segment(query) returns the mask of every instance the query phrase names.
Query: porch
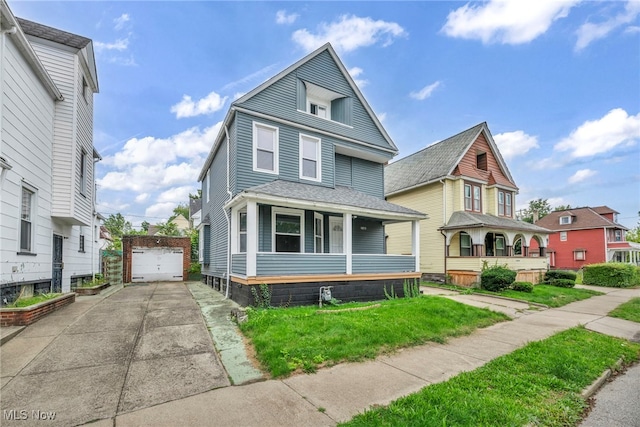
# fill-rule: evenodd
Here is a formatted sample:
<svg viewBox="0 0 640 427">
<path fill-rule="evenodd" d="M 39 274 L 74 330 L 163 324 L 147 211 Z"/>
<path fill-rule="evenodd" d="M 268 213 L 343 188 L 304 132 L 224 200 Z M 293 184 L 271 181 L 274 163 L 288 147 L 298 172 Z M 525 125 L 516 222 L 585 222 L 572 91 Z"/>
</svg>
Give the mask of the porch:
<svg viewBox="0 0 640 427">
<path fill-rule="evenodd" d="M 447 272 L 452 283 L 462 286 L 471 286 L 480 281 L 480 274 L 483 268 L 487 266 L 490 267 L 495 265 L 504 266 L 517 272 L 516 281 L 527 281 L 536 284 L 540 282 L 540 275 L 544 273 L 548 268 L 548 258 L 536 257 L 450 257 L 447 260 Z"/>
<path fill-rule="evenodd" d="M 623 242 L 609 243 L 607 251 L 607 262 L 617 262 L 633 264 L 633 265 L 640 266 L 640 244 L 638 243 L 625 241 Z"/>
</svg>

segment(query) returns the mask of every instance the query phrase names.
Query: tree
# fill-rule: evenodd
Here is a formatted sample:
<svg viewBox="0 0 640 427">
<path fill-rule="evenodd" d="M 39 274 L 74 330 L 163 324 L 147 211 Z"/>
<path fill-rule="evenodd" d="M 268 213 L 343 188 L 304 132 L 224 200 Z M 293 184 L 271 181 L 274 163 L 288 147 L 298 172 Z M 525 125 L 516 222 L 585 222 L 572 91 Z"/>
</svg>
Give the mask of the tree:
<svg viewBox="0 0 640 427">
<path fill-rule="evenodd" d="M 189 206 L 185 204 L 179 204 L 173 211 L 174 215 L 173 215 L 169 218 L 169 222 L 173 220 L 175 218 L 180 215 L 184 216 L 184 218 L 189 219 Z"/>
<path fill-rule="evenodd" d="M 148 233 L 149 228 L 150 224 L 149 222 L 145 221 L 144 220 L 141 224 L 141 226 L 142 230 L 146 233 Z"/>
<path fill-rule="evenodd" d="M 633 242 L 640 243 L 640 219 L 639 217 L 638 223 L 637 221 L 636 227 L 627 231 L 626 234 L 626 240 L 629 241 Z M 638 215 L 640 217 L 640 212 L 639 210 Z"/>
<path fill-rule="evenodd" d="M 122 238 L 123 235 L 127 234 L 132 231 L 132 223 L 128 221 L 119 213 L 115 214 L 110 214 L 108 218 L 105 219 L 103 224 L 109 231 L 112 237 L 116 238 Z"/>
<path fill-rule="evenodd" d="M 191 194 L 190 192 L 189 197 L 191 199 L 198 199 L 202 198 L 202 190 L 200 189 L 198 189 L 196 194 Z"/>
<path fill-rule="evenodd" d="M 158 233 L 156 234 L 167 236 L 180 236 L 181 234 L 179 230 L 178 229 L 176 224 L 170 221 L 161 223 L 157 224 L 158 229 Z"/>
<path fill-rule="evenodd" d="M 549 204 L 547 199 L 543 199 L 540 198 L 535 200 L 530 200 L 528 209 L 524 209 L 521 214 L 520 219 L 525 222 L 532 223 L 534 222 L 534 213 L 538 212 L 537 213 L 537 219 L 540 219 L 549 214 L 552 210 Z"/>
<path fill-rule="evenodd" d="M 571 209 L 570 203 L 566 205 L 560 205 L 554 208 L 553 210 L 556 211 L 562 211 Z"/>
</svg>

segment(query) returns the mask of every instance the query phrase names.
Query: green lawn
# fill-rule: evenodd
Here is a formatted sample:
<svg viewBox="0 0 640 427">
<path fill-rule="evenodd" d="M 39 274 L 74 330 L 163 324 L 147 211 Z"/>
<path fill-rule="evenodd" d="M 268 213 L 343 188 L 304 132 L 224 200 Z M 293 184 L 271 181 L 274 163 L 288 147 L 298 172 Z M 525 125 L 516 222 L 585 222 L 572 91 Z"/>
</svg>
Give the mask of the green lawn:
<svg viewBox="0 0 640 427">
<path fill-rule="evenodd" d="M 476 329 L 509 319 L 506 315 L 468 306 L 440 297 L 423 296 L 418 298 L 408 299 L 401 298 L 379 302 L 379 307 L 356 311 L 340 311 L 320 314 L 315 306 L 274 309 L 249 310 L 248 321 L 240 326 L 244 334 L 251 339 L 259 360 L 265 369 L 275 377 L 287 375 L 300 368 L 310 373 L 323 364 L 329 365 L 345 361 L 357 361 L 375 357 L 382 353 L 404 347 L 422 344 L 430 341 L 443 342 L 450 337 L 467 335 Z M 330 309 L 335 310 L 368 306 L 373 304 L 351 303 Z"/>
<path fill-rule="evenodd" d="M 62 295 L 59 293 L 53 293 L 51 294 L 42 294 L 35 296 L 17 299 L 14 303 L 4 306 L 7 308 L 19 308 L 37 304 Z"/>
<path fill-rule="evenodd" d="M 640 298 L 634 298 L 619 306 L 607 315 L 609 316 L 624 319 L 640 323 Z"/>
<path fill-rule="evenodd" d="M 572 288 L 564 288 L 547 285 L 535 285 L 532 293 L 507 290 L 500 292 L 492 292 L 477 288 L 469 288 L 452 285 L 446 285 L 429 282 L 423 282 L 422 286 L 436 287 L 458 291 L 464 293 L 476 293 L 502 296 L 546 305 L 550 307 L 559 307 L 577 301 L 583 300 L 598 295 L 603 295 L 603 293 L 586 289 Z"/>
<path fill-rule="evenodd" d="M 578 424 L 588 404 L 580 395 L 581 390 L 594 381 L 607 368 L 612 367 L 621 357 L 627 365 L 640 357 L 640 344 L 634 343 L 588 331 L 583 328 L 574 328 L 539 342 L 535 342 L 510 354 L 501 357 L 474 371 L 463 373 L 445 382 L 426 387 L 419 392 L 397 400 L 386 407 L 376 408 L 355 417 L 343 426 L 573 426 Z"/>
</svg>

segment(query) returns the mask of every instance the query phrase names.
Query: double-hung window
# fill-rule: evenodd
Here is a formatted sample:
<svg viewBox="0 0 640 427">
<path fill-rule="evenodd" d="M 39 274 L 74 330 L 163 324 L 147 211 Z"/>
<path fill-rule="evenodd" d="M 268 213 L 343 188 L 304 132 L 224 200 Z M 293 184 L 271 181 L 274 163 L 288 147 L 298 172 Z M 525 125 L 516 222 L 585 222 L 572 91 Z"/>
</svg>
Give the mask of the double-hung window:
<svg viewBox="0 0 640 427">
<path fill-rule="evenodd" d="M 253 125 L 253 169 L 256 171 L 278 174 L 278 128 L 254 122 Z"/>
<path fill-rule="evenodd" d="M 465 210 L 470 211 L 481 212 L 481 189 L 480 185 L 470 184 L 464 184 L 464 194 Z"/>
<path fill-rule="evenodd" d="M 503 216 L 510 217 L 512 216 L 512 193 L 510 192 L 498 191 L 498 212 L 499 216 Z"/>
<path fill-rule="evenodd" d="M 329 118 L 327 113 L 328 111 L 328 106 L 322 103 L 315 101 L 311 101 L 309 104 L 309 112 L 312 114 L 325 119 Z"/>
<path fill-rule="evenodd" d="M 321 140 L 313 137 L 300 134 L 300 146 L 299 150 L 300 154 L 300 178 L 316 181 L 321 181 Z"/>
<path fill-rule="evenodd" d="M 468 184 L 464 184 L 464 196 L 465 210 L 469 210 L 468 211 L 472 210 L 472 186 Z"/>
<path fill-rule="evenodd" d="M 323 216 L 320 214 L 314 212 L 314 253 L 324 253 L 323 234 Z"/>
<path fill-rule="evenodd" d="M 239 212 L 238 244 L 238 248 L 240 253 L 246 253 L 247 249 L 247 212 Z"/>
<path fill-rule="evenodd" d="M 32 252 L 33 228 L 33 203 L 35 192 L 22 186 L 21 205 L 20 228 L 20 252 Z"/>
<path fill-rule="evenodd" d="M 559 220 L 559 223 L 562 225 L 566 225 L 571 224 L 571 216 L 561 216 Z"/>
<path fill-rule="evenodd" d="M 274 252 L 291 252 L 298 253 L 303 252 L 303 234 L 304 226 L 303 211 L 292 210 L 288 209 L 273 209 L 273 228 L 274 232 L 273 245 Z"/>
<path fill-rule="evenodd" d="M 498 213 L 501 217 L 505 215 L 505 196 L 504 192 L 500 191 L 498 193 Z"/>
<path fill-rule="evenodd" d="M 80 235 L 79 238 L 79 252 L 84 253 L 85 251 L 85 237 L 84 235 Z"/>
<path fill-rule="evenodd" d="M 506 193 L 505 194 L 505 216 L 510 217 L 512 217 L 512 193 L 508 192 Z"/>
<path fill-rule="evenodd" d="M 471 256 L 472 253 L 471 248 L 471 239 L 470 235 L 464 232 L 460 232 L 460 256 Z"/>
<path fill-rule="evenodd" d="M 87 187 L 87 153 L 82 149 L 80 157 L 80 192 L 82 195 L 86 195 Z"/>
</svg>

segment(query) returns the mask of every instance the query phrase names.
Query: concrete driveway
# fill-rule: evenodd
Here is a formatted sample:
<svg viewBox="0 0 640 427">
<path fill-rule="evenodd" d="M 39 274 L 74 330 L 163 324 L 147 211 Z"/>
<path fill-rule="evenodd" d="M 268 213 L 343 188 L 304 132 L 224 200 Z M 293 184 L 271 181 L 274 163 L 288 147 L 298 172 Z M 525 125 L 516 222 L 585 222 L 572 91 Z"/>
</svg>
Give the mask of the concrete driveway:
<svg viewBox="0 0 640 427">
<path fill-rule="evenodd" d="M 48 418 L 47 425 L 77 425 L 118 415 L 230 385 L 227 375 L 216 353 L 198 306 L 183 283 L 157 283 L 127 287 L 108 297 L 81 297 L 74 303 L 29 326 L 16 337 L 1 347 L 1 395 L 2 425 L 42 425 L 41 417 L 54 413 L 54 419 Z"/>
</svg>

